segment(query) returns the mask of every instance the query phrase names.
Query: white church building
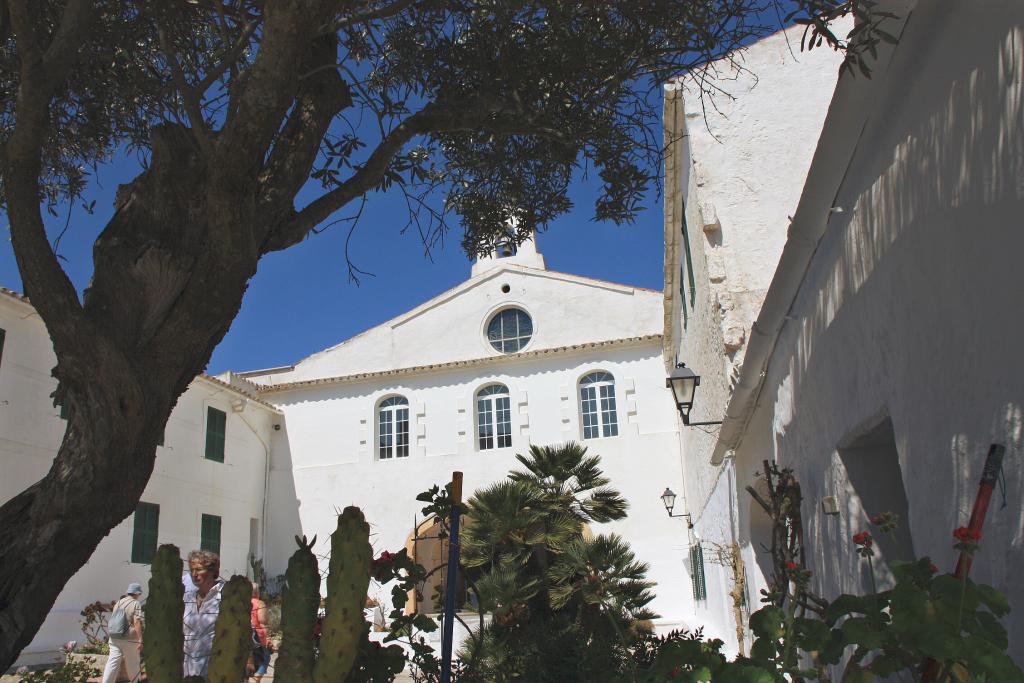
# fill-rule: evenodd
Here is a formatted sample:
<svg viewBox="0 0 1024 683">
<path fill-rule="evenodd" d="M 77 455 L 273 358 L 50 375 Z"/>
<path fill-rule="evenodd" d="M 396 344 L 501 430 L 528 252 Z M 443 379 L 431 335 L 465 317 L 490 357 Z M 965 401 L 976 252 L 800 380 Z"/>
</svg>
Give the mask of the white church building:
<svg viewBox="0 0 1024 683">
<path fill-rule="evenodd" d="M 147 579 L 148 561 L 158 543 L 174 543 L 185 550 L 202 546 L 221 552 L 224 573 L 250 573 L 249 558 L 261 558 L 270 577 L 284 572 L 297 534 L 316 537 L 324 555 L 339 510 L 357 504 L 367 515 L 376 552 L 407 547 L 422 505 L 415 495 L 463 471 L 466 494 L 504 478 L 530 446 L 579 441 L 601 458 L 601 467 L 630 505 L 628 518 L 599 528 L 625 536 L 657 585 L 654 608 L 661 630 L 694 625 L 685 526 L 666 514 L 659 496 L 666 486 L 682 488 L 678 414 L 666 384 L 662 353 L 663 293 L 548 270 L 533 241 L 476 261 L 468 280 L 405 313 L 340 344 L 285 367 L 196 378 L 170 416 L 154 473 L 135 515 L 114 529 L 65 589 L 36 639 L 22 655 L 21 662 L 52 661 L 54 651 L 67 640 L 79 638 L 79 611 L 89 602 L 115 598 L 128 582 Z M 0 368 L 0 458 L 4 466 L 0 495 L 4 501 L 44 474 L 61 440 L 64 424 L 50 397 L 56 383 L 48 373 L 55 361 L 42 323 L 25 297 L 4 289 L 0 295 L 0 328 L 5 332 Z M 429 565 L 436 548 L 418 559 Z"/>
<path fill-rule="evenodd" d="M 690 605 L 680 526 L 666 515 L 658 496 L 666 484 L 678 482 L 681 470 L 676 411 L 665 383 L 661 353 L 662 293 L 547 270 L 533 242 L 526 242 L 512 255 L 479 260 L 467 281 L 383 324 L 288 367 L 230 375 L 231 383 L 257 392 L 282 412 L 282 429 L 272 435 L 265 553 L 270 572 L 283 571 L 296 531 L 325 539 L 334 528 L 336 513 L 346 505 L 359 505 L 370 523 L 377 550 L 404 548 L 414 532 L 418 493 L 451 480 L 453 471 L 464 472 L 466 494 L 503 478 L 518 465 L 515 456 L 532 446 L 578 440 L 600 457 L 603 470 L 631 504 L 628 519 L 601 527 L 627 537 L 638 556 L 651 565 L 650 578 L 659 583 L 654 608 L 667 626 L 681 625 Z"/>
</svg>

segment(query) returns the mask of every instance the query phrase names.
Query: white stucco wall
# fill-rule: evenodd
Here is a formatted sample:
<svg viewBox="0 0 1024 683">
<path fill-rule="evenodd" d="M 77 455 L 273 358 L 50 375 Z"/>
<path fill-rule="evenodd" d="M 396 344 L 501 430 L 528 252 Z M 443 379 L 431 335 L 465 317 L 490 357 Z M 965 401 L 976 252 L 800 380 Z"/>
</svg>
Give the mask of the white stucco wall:
<svg viewBox="0 0 1024 683">
<path fill-rule="evenodd" d="M 182 395 L 167 424 L 164 447 L 158 447 L 154 473 L 141 500 L 160 505 L 158 543 L 177 544 L 184 554 L 200 545 L 200 514 L 220 515 L 222 519 L 221 542 L 222 571 L 226 576 L 247 572 L 251 518 L 262 528 L 266 455 L 263 443 L 269 443 L 272 426 L 282 416 L 253 400 L 247 400 L 241 413 L 232 411 L 232 400 L 245 398 L 218 383 L 200 378 Z M 45 475 L 62 440 L 65 424 L 49 396 L 57 385 L 49 370 L 57 363 L 44 324 L 27 302 L 0 292 L 0 327 L 7 332 L 0 367 L 0 502 L 4 502 Z M 67 584 L 34 640 L 22 653 L 17 664 L 53 662 L 58 648 L 70 639 L 85 642 L 80 630 L 82 608 L 97 600 L 111 600 L 120 595 L 129 582 L 138 581 L 147 586 L 150 566 L 130 563 L 134 517 L 130 517 L 112 530 L 98 547 L 90 561 Z M 225 463 L 204 460 L 206 406 L 216 407 L 227 412 Z"/>
<path fill-rule="evenodd" d="M 666 195 L 665 200 L 665 353 L 668 370 L 673 361 L 683 362 L 701 377 L 691 421 L 719 421 L 725 413 L 750 330 L 779 259 L 836 82 L 840 55 L 828 49 L 799 52 L 800 30 L 791 29 L 758 41 L 731 60 L 722 60 L 665 88 Z M 719 433 L 716 426 L 682 427 L 686 506 L 693 515 L 696 531 L 705 542 L 705 558 L 716 545 L 730 545 L 737 535 L 734 512 L 737 495 L 749 481 L 736 479 L 730 466 L 709 463 Z M 698 605 L 702 621 L 735 652 L 737 646 L 731 592 L 733 580 L 731 569 L 707 561 L 708 600 Z M 701 79 L 705 75 L 716 76 L 702 98 Z M 686 263 L 685 244 L 689 244 L 690 266 Z"/>
<path fill-rule="evenodd" d="M 277 435 L 273 448 L 270 500 L 272 527 L 268 533 L 270 571 L 281 572 L 294 547 L 294 534 L 316 535 L 322 545 L 334 527 L 336 513 L 349 504 L 361 506 L 372 526 L 376 551 L 403 548 L 422 505 L 414 496 L 434 485 L 448 482 L 454 470 L 464 472 L 466 494 L 500 479 L 519 464 L 513 455 L 527 451 L 530 444 L 543 445 L 581 439 L 576 382 L 593 369 L 610 372 L 615 378 L 620 435 L 585 441 L 589 449 L 602 457 L 602 468 L 631 504 L 627 520 L 594 528 L 595 532 L 613 531 L 626 537 L 639 558 L 651 564 L 650 578 L 658 582 L 653 608 L 663 616 L 664 626 L 695 625 L 690 618 L 691 589 L 684 558 L 687 550 L 685 528 L 678 519 L 668 519 L 659 497 L 665 486 L 680 487 L 680 465 L 674 406 L 665 387 L 659 339 L 643 344 L 566 352 L 524 361 L 511 357 L 496 365 L 403 376 L 399 378 L 325 385 L 266 395 L 285 411 L 287 429 Z M 502 382 L 510 389 L 513 447 L 478 452 L 474 436 L 474 392 L 490 382 Z M 382 397 L 398 393 L 410 402 L 411 455 L 407 458 L 379 461 L 375 451 L 375 406 Z"/>
<path fill-rule="evenodd" d="M 996 0 L 968 5 L 950 1 L 917 4 L 891 62 L 867 84 L 841 83 L 838 89 L 867 104 L 867 120 L 843 126 L 841 109 L 826 122 L 821 144 L 828 146 L 845 137 L 857 144 L 851 157 L 822 156 L 809 174 L 842 177 L 838 188 L 816 187 L 822 198 L 806 194 L 800 205 L 820 200 L 843 209 L 832 213 L 779 335 L 757 403 L 735 455 L 741 482 L 767 457 L 794 468 L 803 486 L 805 523 L 816 585 L 826 597 L 867 588 L 865 570 L 849 539 L 896 498 L 887 493 L 895 478 L 887 474 L 858 480 L 846 469 L 858 460 L 842 459 L 839 448 L 886 418 L 891 419 L 899 469 L 909 505 L 908 525 L 914 551 L 949 572 L 955 561 L 951 531 L 968 521 L 989 443 L 1006 445 L 1007 505 L 995 494 L 971 577 L 1004 590 L 1013 609 L 1008 617 L 1010 653 L 1024 663 L 1024 588 L 1016 576 L 1024 563 L 1024 467 L 1024 360 L 1019 343 L 1024 327 L 1021 311 L 1024 195 L 1024 5 Z M 757 541 L 748 503 L 741 498 L 740 521 L 746 542 Z M 824 495 L 838 498 L 840 515 L 825 516 L 820 505 Z"/>
<path fill-rule="evenodd" d="M 840 56 L 828 49 L 798 52 L 799 31 L 792 29 L 757 42 L 735 58 L 744 66 L 731 81 L 723 78 L 731 68 L 728 60 L 716 63 L 706 71 L 720 74 L 714 85 L 724 91 L 703 102 L 692 77 L 666 89 L 665 120 L 669 152 L 666 161 L 666 356 L 684 362 L 702 378 L 693 420 L 718 420 L 724 414 L 745 341 L 776 267 L 834 89 Z M 715 429 L 684 430 L 684 449 L 694 468 L 687 481 L 688 504 L 699 519 L 721 475 L 717 468 L 705 467 L 716 439 Z M 686 222 L 695 287 L 691 287 L 685 263 L 682 224 Z"/>
<path fill-rule="evenodd" d="M 708 277 L 721 313 L 725 345 L 737 364 L 742 358 L 742 347 L 774 273 L 786 236 L 786 229 L 795 210 L 835 85 L 842 54 L 826 47 L 800 52 L 801 27 L 792 27 L 761 40 L 729 59 L 720 60 L 680 81 L 685 118 L 686 147 L 690 158 L 679 178 L 686 206 L 694 211 L 691 237 L 698 252 L 705 253 Z M 849 19 L 838 21 L 833 30 L 843 35 L 852 24 Z M 710 86 L 700 87 L 706 77 L 711 77 Z"/>
<path fill-rule="evenodd" d="M 661 298 L 658 292 L 511 264 L 502 264 L 491 268 L 402 315 L 333 347 L 300 361 L 293 370 L 266 375 L 245 374 L 253 381 L 268 385 L 496 356 L 501 355 L 485 341 L 485 327 L 491 315 L 504 307 L 517 306 L 527 311 L 534 320 L 534 336 L 525 350 L 534 351 L 607 339 L 613 339 L 661 333 Z"/>
</svg>

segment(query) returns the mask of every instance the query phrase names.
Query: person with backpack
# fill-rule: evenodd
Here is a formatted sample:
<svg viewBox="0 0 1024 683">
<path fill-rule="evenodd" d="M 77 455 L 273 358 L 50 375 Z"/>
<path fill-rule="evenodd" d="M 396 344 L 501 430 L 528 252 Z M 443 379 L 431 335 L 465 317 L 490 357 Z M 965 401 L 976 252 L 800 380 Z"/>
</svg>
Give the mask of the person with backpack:
<svg viewBox="0 0 1024 683">
<path fill-rule="evenodd" d="M 128 678 L 132 681 L 138 681 L 140 674 L 140 661 L 143 637 L 143 611 L 139 598 L 143 592 L 140 583 L 134 582 L 129 584 L 124 594 L 114 603 L 111 616 L 107 622 L 109 654 L 102 678 L 102 683 L 116 683 L 122 660 L 124 663 Z"/>
</svg>

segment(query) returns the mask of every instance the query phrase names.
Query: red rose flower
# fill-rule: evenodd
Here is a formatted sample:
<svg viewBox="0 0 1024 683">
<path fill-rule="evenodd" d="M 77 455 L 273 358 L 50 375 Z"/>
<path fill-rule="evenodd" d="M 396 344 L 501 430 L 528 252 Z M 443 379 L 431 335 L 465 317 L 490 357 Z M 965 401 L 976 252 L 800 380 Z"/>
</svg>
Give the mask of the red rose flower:
<svg viewBox="0 0 1024 683">
<path fill-rule="evenodd" d="M 885 521 L 883 515 L 874 515 L 869 520 L 872 524 L 876 525 L 880 525 Z"/>
<path fill-rule="evenodd" d="M 851 537 L 853 541 L 856 545 L 860 545 L 866 547 L 870 547 L 872 544 L 872 539 L 871 535 L 869 531 L 863 531 Z"/>
<path fill-rule="evenodd" d="M 383 551 L 379 557 L 371 561 L 370 574 L 374 578 L 380 580 L 383 574 L 383 570 L 388 569 L 394 562 L 397 556 L 387 551 Z"/>
<path fill-rule="evenodd" d="M 786 564 L 786 566 L 787 570 L 792 571 L 798 569 L 799 565 L 796 563 L 791 561 Z"/>
</svg>

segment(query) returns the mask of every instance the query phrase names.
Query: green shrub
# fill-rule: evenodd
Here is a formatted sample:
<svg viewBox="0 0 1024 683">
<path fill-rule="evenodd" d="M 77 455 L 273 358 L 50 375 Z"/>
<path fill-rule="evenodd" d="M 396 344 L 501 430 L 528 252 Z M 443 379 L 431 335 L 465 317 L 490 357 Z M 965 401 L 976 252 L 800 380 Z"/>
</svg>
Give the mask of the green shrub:
<svg viewBox="0 0 1024 683">
<path fill-rule="evenodd" d="M 68 663 L 59 664 L 53 668 L 31 671 L 26 671 L 17 674 L 19 683 L 87 683 L 91 679 L 97 679 L 102 673 L 98 668 L 88 662 L 76 661 Z"/>
</svg>

